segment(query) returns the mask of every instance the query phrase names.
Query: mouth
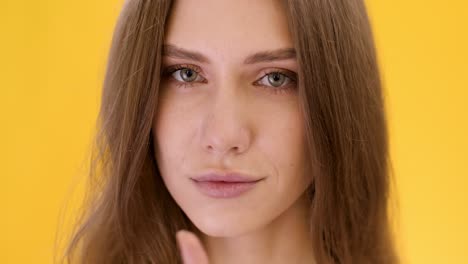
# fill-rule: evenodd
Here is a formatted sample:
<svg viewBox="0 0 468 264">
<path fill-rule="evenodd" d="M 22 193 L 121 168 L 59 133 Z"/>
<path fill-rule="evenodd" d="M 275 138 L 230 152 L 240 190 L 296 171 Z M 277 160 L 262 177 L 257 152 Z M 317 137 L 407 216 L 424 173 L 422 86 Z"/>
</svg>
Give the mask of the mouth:
<svg viewBox="0 0 468 264">
<path fill-rule="evenodd" d="M 201 192 L 210 197 L 215 198 L 231 198 L 239 196 L 245 192 L 251 189 L 256 185 L 258 181 L 250 182 L 235 182 L 213 181 L 194 181 L 195 184 Z"/>
<path fill-rule="evenodd" d="M 259 181 L 263 180 L 263 178 L 258 179 L 247 175 L 243 175 L 238 173 L 227 173 L 223 174 L 217 173 L 212 173 L 208 174 L 200 175 L 191 179 L 201 192 L 206 195 L 213 198 L 232 198 L 237 197 L 246 192 L 254 188 Z"/>
<path fill-rule="evenodd" d="M 200 182 L 210 181 L 229 182 L 254 182 L 260 180 L 260 178 L 256 178 L 248 175 L 234 172 L 229 172 L 221 173 L 216 172 L 212 173 L 207 173 L 196 176 L 190 179 Z"/>
</svg>

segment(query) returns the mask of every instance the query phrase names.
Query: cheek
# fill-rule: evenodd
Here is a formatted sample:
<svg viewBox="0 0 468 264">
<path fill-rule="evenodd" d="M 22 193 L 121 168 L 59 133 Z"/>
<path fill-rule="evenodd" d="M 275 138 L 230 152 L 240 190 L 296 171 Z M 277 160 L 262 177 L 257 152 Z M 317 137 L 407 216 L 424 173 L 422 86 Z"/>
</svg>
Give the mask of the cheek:
<svg viewBox="0 0 468 264">
<path fill-rule="evenodd" d="M 276 112 L 275 115 L 271 115 L 262 122 L 263 127 L 259 128 L 262 134 L 258 139 L 263 154 L 272 166 L 272 182 L 280 200 L 286 201 L 290 199 L 294 199 L 303 192 L 305 187 L 309 185 L 311 181 L 311 175 L 307 174 L 306 170 L 307 160 L 306 141 L 303 118 L 300 110 L 296 107 L 285 107 L 280 111 Z"/>
<path fill-rule="evenodd" d="M 156 160 L 163 176 L 168 174 L 164 172 L 173 172 L 177 165 L 185 159 L 184 154 L 184 150 L 192 137 L 193 124 L 186 113 L 188 113 L 183 105 L 163 103 L 168 100 L 162 100 L 157 110 L 156 115 L 153 121 L 153 128 L 155 143 Z"/>
<path fill-rule="evenodd" d="M 277 165 L 278 170 L 293 170 L 300 169 L 304 165 L 305 147 L 305 135 L 302 115 L 298 107 L 292 106 L 287 107 L 283 107 L 281 111 L 277 111 L 273 114 L 268 115 L 262 123 L 263 127 L 259 128 L 261 134 L 258 139 L 264 150 L 265 155 L 271 157 L 272 163 Z"/>
</svg>

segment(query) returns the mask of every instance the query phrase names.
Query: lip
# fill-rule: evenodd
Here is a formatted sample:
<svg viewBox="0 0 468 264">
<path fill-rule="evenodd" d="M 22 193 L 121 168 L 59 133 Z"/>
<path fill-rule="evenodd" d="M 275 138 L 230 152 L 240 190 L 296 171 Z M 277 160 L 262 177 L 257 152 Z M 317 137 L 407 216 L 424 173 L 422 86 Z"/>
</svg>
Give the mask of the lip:
<svg viewBox="0 0 468 264">
<path fill-rule="evenodd" d="M 216 173 L 207 173 L 196 176 L 191 179 L 198 182 L 214 181 L 219 182 L 234 182 L 238 183 L 247 182 L 255 182 L 260 180 L 262 179 L 257 178 L 247 175 L 239 173 L 234 172 Z"/>
<path fill-rule="evenodd" d="M 191 178 L 200 191 L 204 194 L 210 197 L 215 198 L 231 198 L 239 196 L 255 187 L 255 185 L 260 181 L 264 179 L 262 178 L 258 179 L 250 176 L 238 173 L 231 172 L 227 173 L 209 173 L 201 175 Z"/>
</svg>

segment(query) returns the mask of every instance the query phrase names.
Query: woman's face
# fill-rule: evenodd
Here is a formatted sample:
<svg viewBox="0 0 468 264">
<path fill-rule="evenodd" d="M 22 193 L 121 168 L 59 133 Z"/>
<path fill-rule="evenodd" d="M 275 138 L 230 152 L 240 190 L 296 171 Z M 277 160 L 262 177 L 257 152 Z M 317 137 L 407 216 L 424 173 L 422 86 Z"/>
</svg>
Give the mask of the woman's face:
<svg viewBox="0 0 468 264">
<path fill-rule="evenodd" d="M 311 182 L 311 176 L 306 173 L 306 146 L 302 115 L 300 108 L 296 82 L 298 67 L 292 48 L 294 47 L 283 8 L 279 2 L 263 0 L 259 1 L 180 0 L 175 2 L 167 25 L 165 41 L 166 49 L 163 61 L 164 73 L 162 77 L 157 113 L 154 118 L 153 131 L 157 163 L 165 185 L 177 203 L 196 226 L 208 236 L 236 236 L 265 226 L 277 218 L 295 203 Z M 234 197 L 216 198 L 203 193 L 193 179 L 200 175 L 211 172 L 222 174 L 232 172 L 245 174 L 255 179 L 262 179 L 246 192 Z"/>
</svg>

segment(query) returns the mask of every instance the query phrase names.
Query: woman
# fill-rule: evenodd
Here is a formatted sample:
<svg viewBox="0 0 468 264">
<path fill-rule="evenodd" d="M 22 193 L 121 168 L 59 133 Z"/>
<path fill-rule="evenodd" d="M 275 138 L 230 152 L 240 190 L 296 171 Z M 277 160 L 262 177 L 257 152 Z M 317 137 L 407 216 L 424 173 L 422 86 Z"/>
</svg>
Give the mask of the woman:
<svg viewBox="0 0 468 264">
<path fill-rule="evenodd" d="M 387 136 L 381 87 L 371 31 L 362 0 L 314 0 L 266 1 L 128 0 L 122 11 L 114 35 L 103 92 L 96 154 L 93 160 L 93 193 L 88 210 L 70 245 L 67 258 L 85 263 L 383 263 L 396 263 L 388 224 L 387 207 L 389 189 Z"/>
</svg>

